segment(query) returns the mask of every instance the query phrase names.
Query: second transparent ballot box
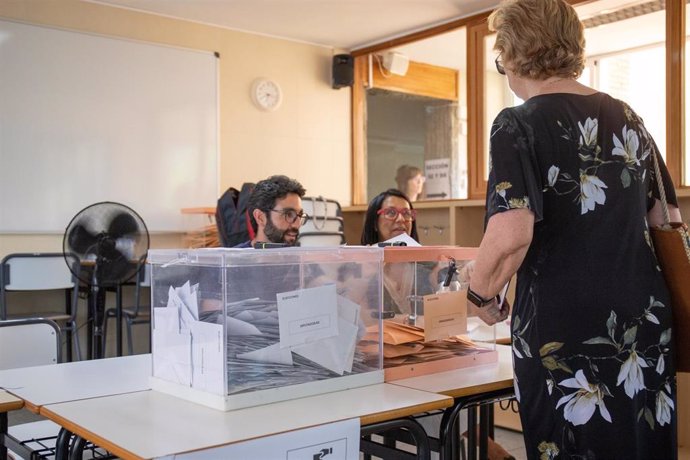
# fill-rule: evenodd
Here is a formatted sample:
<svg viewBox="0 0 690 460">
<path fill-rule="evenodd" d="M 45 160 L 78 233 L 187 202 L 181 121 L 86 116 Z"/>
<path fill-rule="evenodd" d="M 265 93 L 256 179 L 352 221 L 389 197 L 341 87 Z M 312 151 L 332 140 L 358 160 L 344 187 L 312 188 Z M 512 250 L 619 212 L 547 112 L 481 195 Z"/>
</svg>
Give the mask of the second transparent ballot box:
<svg viewBox="0 0 690 460">
<path fill-rule="evenodd" d="M 383 347 L 385 375 L 387 381 L 494 362 L 499 358 L 495 348 L 495 327 L 487 325 L 476 316 L 475 312 L 467 309 L 467 292 L 471 268 L 470 263 L 476 256 L 479 248 L 467 248 L 444 246 L 429 246 L 425 247 L 386 247 L 384 253 L 383 284 Z"/>
<path fill-rule="evenodd" d="M 381 330 L 382 278 L 383 249 L 370 247 L 339 248 L 214 249 L 149 250 L 152 282 L 152 342 L 153 364 L 152 388 L 219 409 L 228 410 L 383 382 L 381 334 L 368 332 L 368 328 Z"/>
</svg>

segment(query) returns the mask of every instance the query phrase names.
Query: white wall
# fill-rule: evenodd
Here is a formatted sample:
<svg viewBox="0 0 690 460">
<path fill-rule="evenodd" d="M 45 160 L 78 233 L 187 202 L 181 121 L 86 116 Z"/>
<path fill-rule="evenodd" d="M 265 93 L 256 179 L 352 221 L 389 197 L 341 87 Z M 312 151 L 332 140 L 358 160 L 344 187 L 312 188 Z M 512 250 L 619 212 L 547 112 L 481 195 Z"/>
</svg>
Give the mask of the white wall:
<svg viewBox="0 0 690 460">
<path fill-rule="evenodd" d="M 204 50 L 220 52 L 220 187 L 238 186 L 247 181 L 256 181 L 275 173 L 283 173 L 300 180 L 310 195 L 323 195 L 340 201 L 343 206 L 351 203 L 350 93 L 349 89 L 333 90 L 330 85 L 330 59 L 338 50 L 239 32 L 75 0 L 10 0 L 0 2 L 0 17 L 7 19 Z M 257 77 L 269 77 L 277 81 L 283 90 L 283 103 L 276 112 L 261 112 L 253 107 L 250 96 L 251 83 Z M 61 235 L 4 235 L 0 236 L 0 255 L 21 250 L 61 250 Z M 211 206 L 215 203 L 198 203 L 198 206 Z"/>
</svg>

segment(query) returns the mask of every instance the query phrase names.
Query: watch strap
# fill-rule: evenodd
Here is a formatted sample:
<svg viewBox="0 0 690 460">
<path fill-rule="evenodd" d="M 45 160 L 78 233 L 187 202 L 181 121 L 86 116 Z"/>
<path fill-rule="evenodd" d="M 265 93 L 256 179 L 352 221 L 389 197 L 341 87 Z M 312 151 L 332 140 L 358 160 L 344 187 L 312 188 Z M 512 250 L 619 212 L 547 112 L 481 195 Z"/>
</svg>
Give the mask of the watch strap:
<svg viewBox="0 0 690 460">
<path fill-rule="evenodd" d="M 475 305 L 480 308 L 482 308 L 494 301 L 498 299 L 498 295 L 490 298 L 486 299 L 482 297 L 473 291 L 468 286 L 467 295 L 467 299 Z"/>
</svg>

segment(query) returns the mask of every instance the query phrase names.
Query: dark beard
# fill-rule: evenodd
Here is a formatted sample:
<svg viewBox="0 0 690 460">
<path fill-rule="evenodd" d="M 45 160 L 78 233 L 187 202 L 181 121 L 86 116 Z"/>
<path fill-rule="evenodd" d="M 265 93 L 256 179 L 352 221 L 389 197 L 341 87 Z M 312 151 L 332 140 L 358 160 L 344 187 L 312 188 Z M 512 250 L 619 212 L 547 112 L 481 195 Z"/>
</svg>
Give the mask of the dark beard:
<svg viewBox="0 0 690 460">
<path fill-rule="evenodd" d="M 277 243 L 290 245 L 294 245 L 296 242 L 296 240 L 291 242 L 285 241 L 285 235 L 290 229 L 286 230 L 282 230 L 278 228 L 273 224 L 271 219 L 268 218 L 264 229 L 264 233 L 269 242 L 273 243 Z"/>
</svg>

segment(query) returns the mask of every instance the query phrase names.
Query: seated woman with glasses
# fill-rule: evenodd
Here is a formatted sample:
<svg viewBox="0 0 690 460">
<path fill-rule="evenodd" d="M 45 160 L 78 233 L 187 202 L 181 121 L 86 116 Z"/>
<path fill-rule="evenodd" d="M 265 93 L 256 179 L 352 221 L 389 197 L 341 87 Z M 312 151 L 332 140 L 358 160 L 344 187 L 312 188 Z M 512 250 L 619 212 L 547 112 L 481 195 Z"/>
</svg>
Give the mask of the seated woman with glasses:
<svg viewBox="0 0 690 460">
<path fill-rule="evenodd" d="M 396 189 L 389 189 L 373 198 L 369 204 L 366 214 L 361 240 L 362 245 L 372 245 L 379 244 L 404 233 L 419 242 L 416 225 L 416 213 L 410 201 L 404 193 Z M 404 314 L 413 316 L 421 313 L 421 302 L 415 302 L 409 298 L 414 289 L 414 271 L 409 264 L 389 264 L 384 267 L 384 312 L 390 314 Z M 435 289 L 432 280 L 432 268 L 418 285 L 417 296 L 433 293 Z"/>
<path fill-rule="evenodd" d="M 379 194 L 370 201 L 366 214 L 364 226 L 361 238 L 361 245 L 367 245 L 378 244 L 401 234 L 406 233 L 418 242 L 418 237 L 415 219 L 416 213 L 411 202 L 404 193 L 396 189 L 390 189 Z"/>
</svg>

